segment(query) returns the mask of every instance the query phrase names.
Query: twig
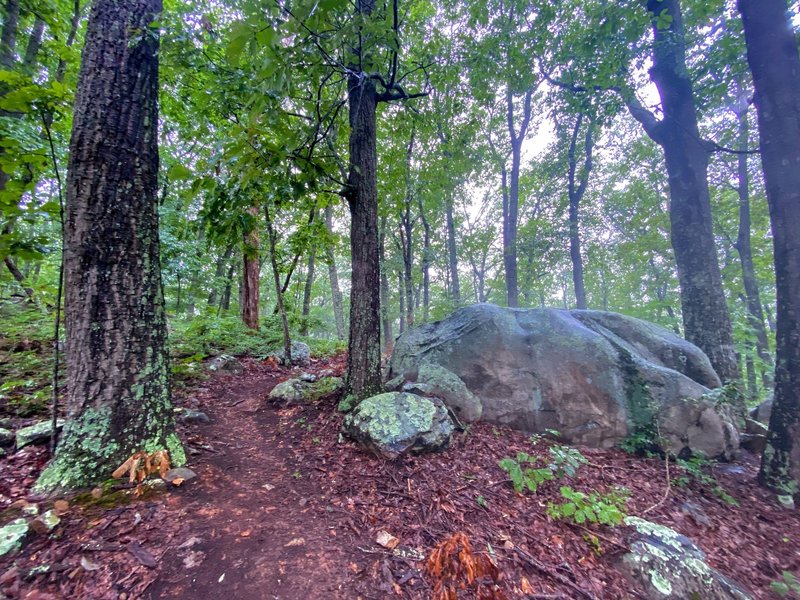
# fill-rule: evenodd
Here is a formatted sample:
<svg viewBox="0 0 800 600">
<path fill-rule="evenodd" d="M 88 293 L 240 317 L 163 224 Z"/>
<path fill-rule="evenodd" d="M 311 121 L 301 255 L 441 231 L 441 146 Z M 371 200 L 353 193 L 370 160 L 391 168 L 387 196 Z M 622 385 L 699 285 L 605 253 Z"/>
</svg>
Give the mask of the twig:
<svg viewBox="0 0 800 600">
<path fill-rule="evenodd" d="M 642 514 L 646 514 L 660 506 L 666 501 L 670 493 L 671 487 L 671 482 L 669 468 L 669 453 L 665 450 L 665 460 L 666 482 L 666 488 L 664 492 L 663 497 L 655 504 L 643 511 Z"/>
<path fill-rule="evenodd" d="M 565 576 L 552 569 L 525 551 L 520 548 L 515 546 L 514 550 L 529 564 L 541 572 L 551 577 L 563 585 L 568 587 L 580 595 L 580 596 L 589 600 L 597 600 L 597 598 L 589 592 L 583 589 L 572 582 Z"/>
</svg>

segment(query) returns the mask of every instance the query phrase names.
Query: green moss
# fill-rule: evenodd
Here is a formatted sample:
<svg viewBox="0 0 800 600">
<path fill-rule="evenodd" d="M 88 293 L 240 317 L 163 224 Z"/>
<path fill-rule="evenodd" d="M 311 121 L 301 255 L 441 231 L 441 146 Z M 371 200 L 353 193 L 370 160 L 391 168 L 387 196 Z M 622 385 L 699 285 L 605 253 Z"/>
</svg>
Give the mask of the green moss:
<svg viewBox="0 0 800 600">
<path fill-rule="evenodd" d="M 628 435 L 620 446 L 627 451 L 634 452 L 647 452 L 657 449 L 658 431 L 656 420 L 657 416 L 657 406 L 653 399 L 648 386 L 639 373 L 634 360 L 630 352 L 619 346 L 615 346 L 619 354 L 620 366 L 625 380 L 626 392 L 626 405 L 629 423 Z"/>
<path fill-rule="evenodd" d="M 427 400 L 410 394 L 384 393 L 364 400 L 359 404 L 357 418 L 366 425 L 365 429 L 373 439 L 379 439 L 390 444 L 404 438 L 406 430 L 411 429 L 425 431 L 432 428 L 436 408 L 434 404 Z M 397 400 L 401 403 L 401 410 L 396 409 L 395 396 L 399 396 Z"/>
</svg>

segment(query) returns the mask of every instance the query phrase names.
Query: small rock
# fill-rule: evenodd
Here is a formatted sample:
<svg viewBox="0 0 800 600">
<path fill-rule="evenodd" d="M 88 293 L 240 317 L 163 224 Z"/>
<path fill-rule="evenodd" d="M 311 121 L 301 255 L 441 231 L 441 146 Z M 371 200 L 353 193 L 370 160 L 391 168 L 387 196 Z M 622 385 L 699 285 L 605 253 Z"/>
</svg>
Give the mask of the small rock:
<svg viewBox="0 0 800 600">
<path fill-rule="evenodd" d="M 777 498 L 778 502 L 785 508 L 789 510 L 795 510 L 795 503 L 793 497 L 790 495 L 778 495 Z"/>
<path fill-rule="evenodd" d="M 335 375 L 335 371 L 332 369 L 325 369 L 325 370 L 319 372 L 319 378 L 331 377 Z"/>
<path fill-rule="evenodd" d="M 182 483 L 188 481 L 197 477 L 196 473 L 190 469 L 185 467 L 178 467 L 169 470 L 164 476 L 164 480 L 170 483 L 172 483 L 180 479 Z"/>
<path fill-rule="evenodd" d="M 304 401 L 306 392 L 309 386 L 309 384 L 299 379 L 290 379 L 275 386 L 270 393 L 268 397 L 269 401 L 290 404 Z"/>
<path fill-rule="evenodd" d="M 10 418 L 0 418 L 0 428 L 10 429 L 13 428 L 13 420 Z"/>
<path fill-rule="evenodd" d="M 60 516 L 66 514 L 69 510 L 69 501 L 61 499 L 55 501 L 53 507 L 55 513 Z"/>
<path fill-rule="evenodd" d="M 11 430 L 1 427 L 0 428 L 0 447 L 5 447 L 13 445 L 15 441 L 15 434 Z"/>
<path fill-rule="evenodd" d="M 306 366 L 310 363 L 310 347 L 306 344 L 302 342 L 292 342 L 291 347 L 291 362 L 293 365 Z M 275 352 L 270 355 L 276 359 L 282 364 L 286 364 L 283 347 L 279 351 Z"/>
<path fill-rule="evenodd" d="M 765 435 L 742 433 L 740 436 L 740 443 L 741 447 L 755 454 L 761 454 L 764 450 L 766 446 L 766 441 L 767 439 Z"/>
<path fill-rule="evenodd" d="M 183 559 L 183 566 L 187 569 L 191 569 L 201 565 L 204 560 L 206 556 L 204 552 L 198 551 L 190 551 Z"/>
<path fill-rule="evenodd" d="M 209 361 L 207 368 L 212 371 L 219 372 L 227 372 L 232 374 L 239 375 L 244 372 L 244 368 L 241 362 L 234 357 L 229 355 L 222 354 Z"/>
<path fill-rule="evenodd" d="M 725 474 L 732 475 L 746 475 L 747 471 L 743 467 L 739 465 L 727 463 L 719 463 L 714 466 L 717 470 Z"/>
<path fill-rule="evenodd" d="M 311 383 L 315 383 L 313 382 L 317 381 L 317 376 L 313 374 L 309 373 L 302 373 L 299 377 L 300 380 L 306 382 Z"/>
<path fill-rule="evenodd" d="M 707 527 L 711 525 L 711 520 L 699 505 L 691 501 L 684 501 L 679 508 L 680 512 L 688 516 L 699 525 L 702 525 Z"/>
<path fill-rule="evenodd" d="M 300 537 L 298 538 L 294 538 L 284 545 L 284 547 L 294 547 L 301 546 L 305 545 L 305 541 L 304 538 Z"/>
<path fill-rule="evenodd" d="M 41 535 L 51 532 L 55 527 L 59 525 L 61 521 L 60 517 L 52 510 L 48 510 L 30 523 L 30 528 L 37 533 Z"/>
<path fill-rule="evenodd" d="M 0 557 L 15 553 L 21 549 L 25 539 L 29 532 L 29 528 L 27 520 L 23 518 L 19 518 L 0 528 Z"/>
<path fill-rule="evenodd" d="M 35 516 L 39 515 L 39 508 L 37 504 L 33 503 L 26 503 L 26 505 L 22 507 L 22 513 L 27 516 L 35 517 Z"/>
<path fill-rule="evenodd" d="M 182 408 L 176 418 L 178 422 L 186 424 L 206 424 L 210 423 L 210 419 L 204 412 L 186 408 Z"/>
<path fill-rule="evenodd" d="M 85 556 L 82 556 L 80 560 L 80 564 L 83 568 L 85 570 L 90 572 L 95 571 L 101 569 L 101 565 L 92 561 Z"/>
<path fill-rule="evenodd" d="M 16 446 L 18 450 L 26 446 L 33 444 L 42 444 L 50 441 L 52 433 L 52 420 L 44 420 L 28 427 L 17 430 L 15 438 L 16 440 Z M 63 419 L 57 419 L 57 430 L 60 431 L 62 429 L 65 422 Z"/>
</svg>

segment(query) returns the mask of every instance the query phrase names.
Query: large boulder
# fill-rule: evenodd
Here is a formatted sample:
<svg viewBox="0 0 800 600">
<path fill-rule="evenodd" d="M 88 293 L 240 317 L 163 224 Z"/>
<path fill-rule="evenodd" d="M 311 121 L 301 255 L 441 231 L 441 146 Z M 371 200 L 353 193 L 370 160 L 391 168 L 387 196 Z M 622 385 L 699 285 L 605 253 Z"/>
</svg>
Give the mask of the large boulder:
<svg viewBox="0 0 800 600">
<path fill-rule="evenodd" d="M 630 435 L 647 433 L 653 438 L 661 428 L 676 434 L 676 454 L 693 452 L 698 436 L 675 430 L 687 424 L 673 423 L 676 405 L 699 399 L 721 383 L 702 350 L 657 325 L 610 312 L 546 309 L 507 309 L 486 303 L 460 308 L 446 319 L 406 331 L 397 341 L 386 377 L 391 380 L 417 380 L 428 364 L 442 367 L 457 377 L 480 402 L 482 420 L 532 432 L 557 429 L 568 442 L 611 448 Z M 715 428 L 705 424 L 708 418 L 698 416 L 704 435 L 717 435 L 719 440 L 703 439 L 697 450 L 707 455 L 708 448 L 720 448 L 719 455 L 730 454 L 736 442 L 721 439 L 731 431 L 724 423 Z M 720 411 L 721 422 L 730 424 L 726 411 Z M 447 396 L 439 394 L 447 404 Z"/>
<path fill-rule="evenodd" d="M 630 550 L 619 559 L 619 569 L 636 586 L 642 597 L 651 600 L 684 600 L 694 598 L 721 600 L 750 600 L 754 597 L 738 583 L 726 577 L 707 564 L 705 554 L 688 538 L 670 528 L 635 517 L 626 517 L 625 523 L 634 529 L 629 541 Z"/>
<path fill-rule="evenodd" d="M 392 459 L 404 454 L 418 454 L 442 450 L 449 445 L 454 428 L 453 423 L 443 403 L 435 398 L 424 398 L 414 394 L 398 392 L 389 392 L 368 398 L 359 403 L 343 420 L 343 430 L 346 435 L 377 456 Z"/>
<path fill-rule="evenodd" d="M 482 414 L 482 405 L 480 399 L 471 392 L 461 378 L 442 366 L 435 364 L 423 363 L 417 370 L 397 379 L 395 385 L 402 383 L 400 390 L 427 396 L 439 397 L 460 422 L 468 423 L 479 420 Z M 387 385 L 387 389 L 391 391 L 391 386 Z"/>
</svg>

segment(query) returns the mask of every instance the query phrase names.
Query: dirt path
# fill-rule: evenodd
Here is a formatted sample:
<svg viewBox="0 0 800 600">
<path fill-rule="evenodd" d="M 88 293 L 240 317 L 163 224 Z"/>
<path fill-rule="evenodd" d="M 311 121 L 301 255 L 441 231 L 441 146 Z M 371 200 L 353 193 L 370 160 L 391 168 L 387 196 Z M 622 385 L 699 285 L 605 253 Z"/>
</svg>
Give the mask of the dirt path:
<svg viewBox="0 0 800 600">
<path fill-rule="evenodd" d="M 281 409 L 266 403 L 267 395 L 274 385 L 288 376 L 288 372 L 259 372 L 249 365 L 247 377 L 219 376 L 197 394 L 202 408 L 211 418 L 211 424 L 198 426 L 198 430 L 213 449 L 194 462 L 199 481 L 190 483 L 177 496 L 171 508 L 182 523 L 182 534 L 176 537 L 176 551 L 166 554 L 162 568 L 162 576 L 151 585 L 147 598 L 236 599 L 265 598 L 279 600 L 355 597 L 343 584 L 354 549 L 343 543 L 334 526 L 325 502 L 304 470 L 297 441 L 283 431 L 282 420 L 296 411 Z"/>
</svg>

